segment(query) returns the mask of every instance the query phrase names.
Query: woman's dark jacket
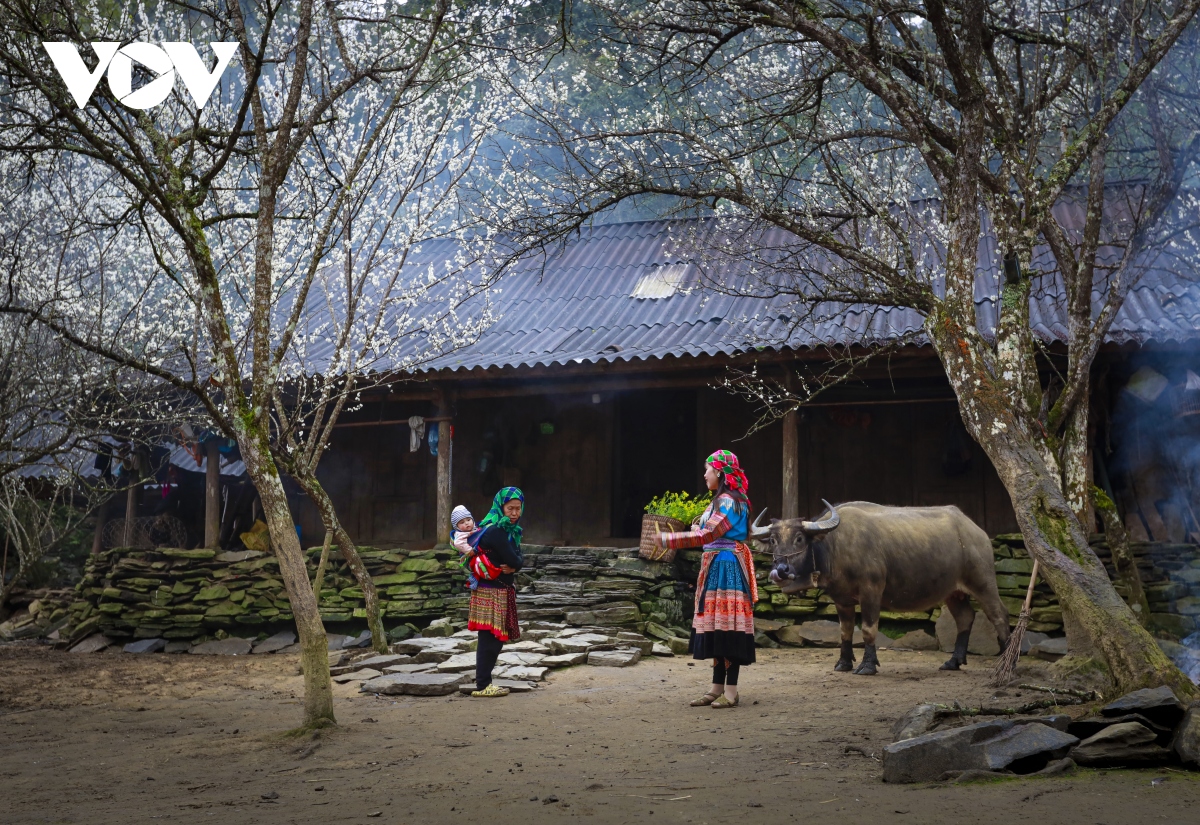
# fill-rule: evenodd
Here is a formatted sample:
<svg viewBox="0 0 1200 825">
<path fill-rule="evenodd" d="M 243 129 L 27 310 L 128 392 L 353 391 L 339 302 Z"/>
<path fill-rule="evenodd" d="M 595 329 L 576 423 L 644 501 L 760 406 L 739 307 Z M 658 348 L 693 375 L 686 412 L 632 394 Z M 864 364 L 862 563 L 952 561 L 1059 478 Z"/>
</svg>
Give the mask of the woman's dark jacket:
<svg viewBox="0 0 1200 825">
<path fill-rule="evenodd" d="M 478 542 L 478 548 L 484 551 L 489 561 L 496 566 L 506 565 L 516 570 L 520 570 L 523 566 L 523 556 L 519 548 L 511 540 L 502 527 L 493 525 L 486 530 Z M 492 581 L 480 581 L 480 586 L 487 587 L 493 587 L 514 586 L 515 574 L 503 573 Z"/>
</svg>

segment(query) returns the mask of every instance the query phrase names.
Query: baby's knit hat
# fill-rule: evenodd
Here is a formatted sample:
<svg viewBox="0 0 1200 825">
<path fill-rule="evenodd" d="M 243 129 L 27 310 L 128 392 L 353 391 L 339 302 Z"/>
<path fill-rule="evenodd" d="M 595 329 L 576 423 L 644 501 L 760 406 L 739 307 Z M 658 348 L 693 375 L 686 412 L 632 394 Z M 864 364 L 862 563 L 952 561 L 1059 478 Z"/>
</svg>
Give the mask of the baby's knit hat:
<svg viewBox="0 0 1200 825">
<path fill-rule="evenodd" d="M 463 505 L 458 505 L 452 510 L 450 521 L 452 527 L 455 526 L 464 519 L 473 517 L 469 510 Z"/>
</svg>

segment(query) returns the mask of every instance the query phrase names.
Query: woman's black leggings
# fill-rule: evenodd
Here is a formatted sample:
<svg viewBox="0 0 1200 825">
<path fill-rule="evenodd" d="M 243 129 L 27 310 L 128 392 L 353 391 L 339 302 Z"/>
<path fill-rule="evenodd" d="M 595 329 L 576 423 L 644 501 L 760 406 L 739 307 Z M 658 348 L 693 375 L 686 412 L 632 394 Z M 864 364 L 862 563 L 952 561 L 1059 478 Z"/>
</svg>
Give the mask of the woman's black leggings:
<svg viewBox="0 0 1200 825">
<path fill-rule="evenodd" d="M 476 690 L 482 690 L 492 683 L 492 672 L 503 647 L 503 644 L 491 631 L 482 630 L 478 632 L 478 641 L 476 654 Z"/>
<path fill-rule="evenodd" d="M 740 664 L 731 664 L 726 667 L 726 660 L 718 658 L 713 669 L 713 684 L 732 686 L 737 686 L 740 669 Z"/>
</svg>

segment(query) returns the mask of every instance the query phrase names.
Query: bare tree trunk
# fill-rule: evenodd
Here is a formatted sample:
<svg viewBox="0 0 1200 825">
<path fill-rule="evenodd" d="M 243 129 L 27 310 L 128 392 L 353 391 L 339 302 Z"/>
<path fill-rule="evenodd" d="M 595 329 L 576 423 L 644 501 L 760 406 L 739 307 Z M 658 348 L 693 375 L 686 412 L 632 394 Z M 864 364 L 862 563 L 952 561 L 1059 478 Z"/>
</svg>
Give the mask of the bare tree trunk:
<svg viewBox="0 0 1200 825">
<path fill-rule="evenodd" d="M 306 563 L 277 467 L 270 455 L 266 444 L 255 443 L 252 435 L 240 433 L 239 442 L 246 467 L 262 504 L 264 517 L 290 603 L 301 645 L 301 663 L 304 680 L 304 728 L 315 728 L 335 724 L 328 654 L 328 641 L 308 575 Z"/>
<path fill-rule="evenodd" d="M 303 473 L 293 476 L 317 506 L 326 530 L 333 534 L 343 558 L 351 570 L 364 596 L 364 605 L 367 621 L 372 637 L 372 649 L 381 654 L 388 653 L 388 643 L 381 615 L 376 588 L 352 540 L 338 518 L 336 508 L 321 484 L 314 478 Z"/>
<path fill-rule="evenodd" d="M 968 333 L 947 314 L 933 314 L 926 326 L 956 393 L 969 430 L 988 455 L 1008 493 L 1029 552 L 1039 563 L 1041 573 L 1091 644 L 1107 664 L 1113 680 L 1121 691 L 1168 685 L 1183 699 L 1200 696 L 1200 690 L 1172 664 L 1113 588 L 1100 561 L 1091 550 L 1075 512 L 1062 491 L 1060 478 L 1046 468 L 1041 451 L 1022 420 L 1015 416 L 1005 394 L 992 388 L 993 379 L 977 356 Z"/>
<path fill-rule="evenodd" d="M 1089 377 L 1083 377 L 1084 387 L 1081 392 L 1082 401 L 1076 404 L 1066 422 L 1063 434 L 1060 464 L 1062 472 L 1064 494 L 1080 522 L 1085 534 L 1094 531 L 1094 518 L 1091 506 L 1093 481 L 1091 471 L 1091 456 L 1089 440 L 1089 400 L 1091 391 Z"/>
</svg>

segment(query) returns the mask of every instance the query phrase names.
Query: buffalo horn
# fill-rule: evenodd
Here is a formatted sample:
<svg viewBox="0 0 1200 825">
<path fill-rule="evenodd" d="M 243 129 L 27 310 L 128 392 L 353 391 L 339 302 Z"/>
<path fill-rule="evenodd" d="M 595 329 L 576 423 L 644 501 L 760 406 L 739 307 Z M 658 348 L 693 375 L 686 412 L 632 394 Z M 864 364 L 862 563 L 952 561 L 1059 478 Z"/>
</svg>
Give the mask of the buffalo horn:
<svg viewBox="0 0 1200 825">
<path fill-rule="evenodd" d="M 807 521 L 803 522 L 803 530 L 807 533 L 822 533 L 831 531 L 840 524 L 840 518 L 835 507 L 827 501 L 822 500 L 830 512 L 829 518 L 812 522 Z"/>
<path fill-rule="evenodd" d="M 767 511 L 765 507 L 764 509 L 755 520 L 751 526 L 750 533 L 752 537 L 756 538 L 763 537 L 769 534 L 771 528 L 767 527 L 760 527 L 759 523 Z"/>
</svg>

